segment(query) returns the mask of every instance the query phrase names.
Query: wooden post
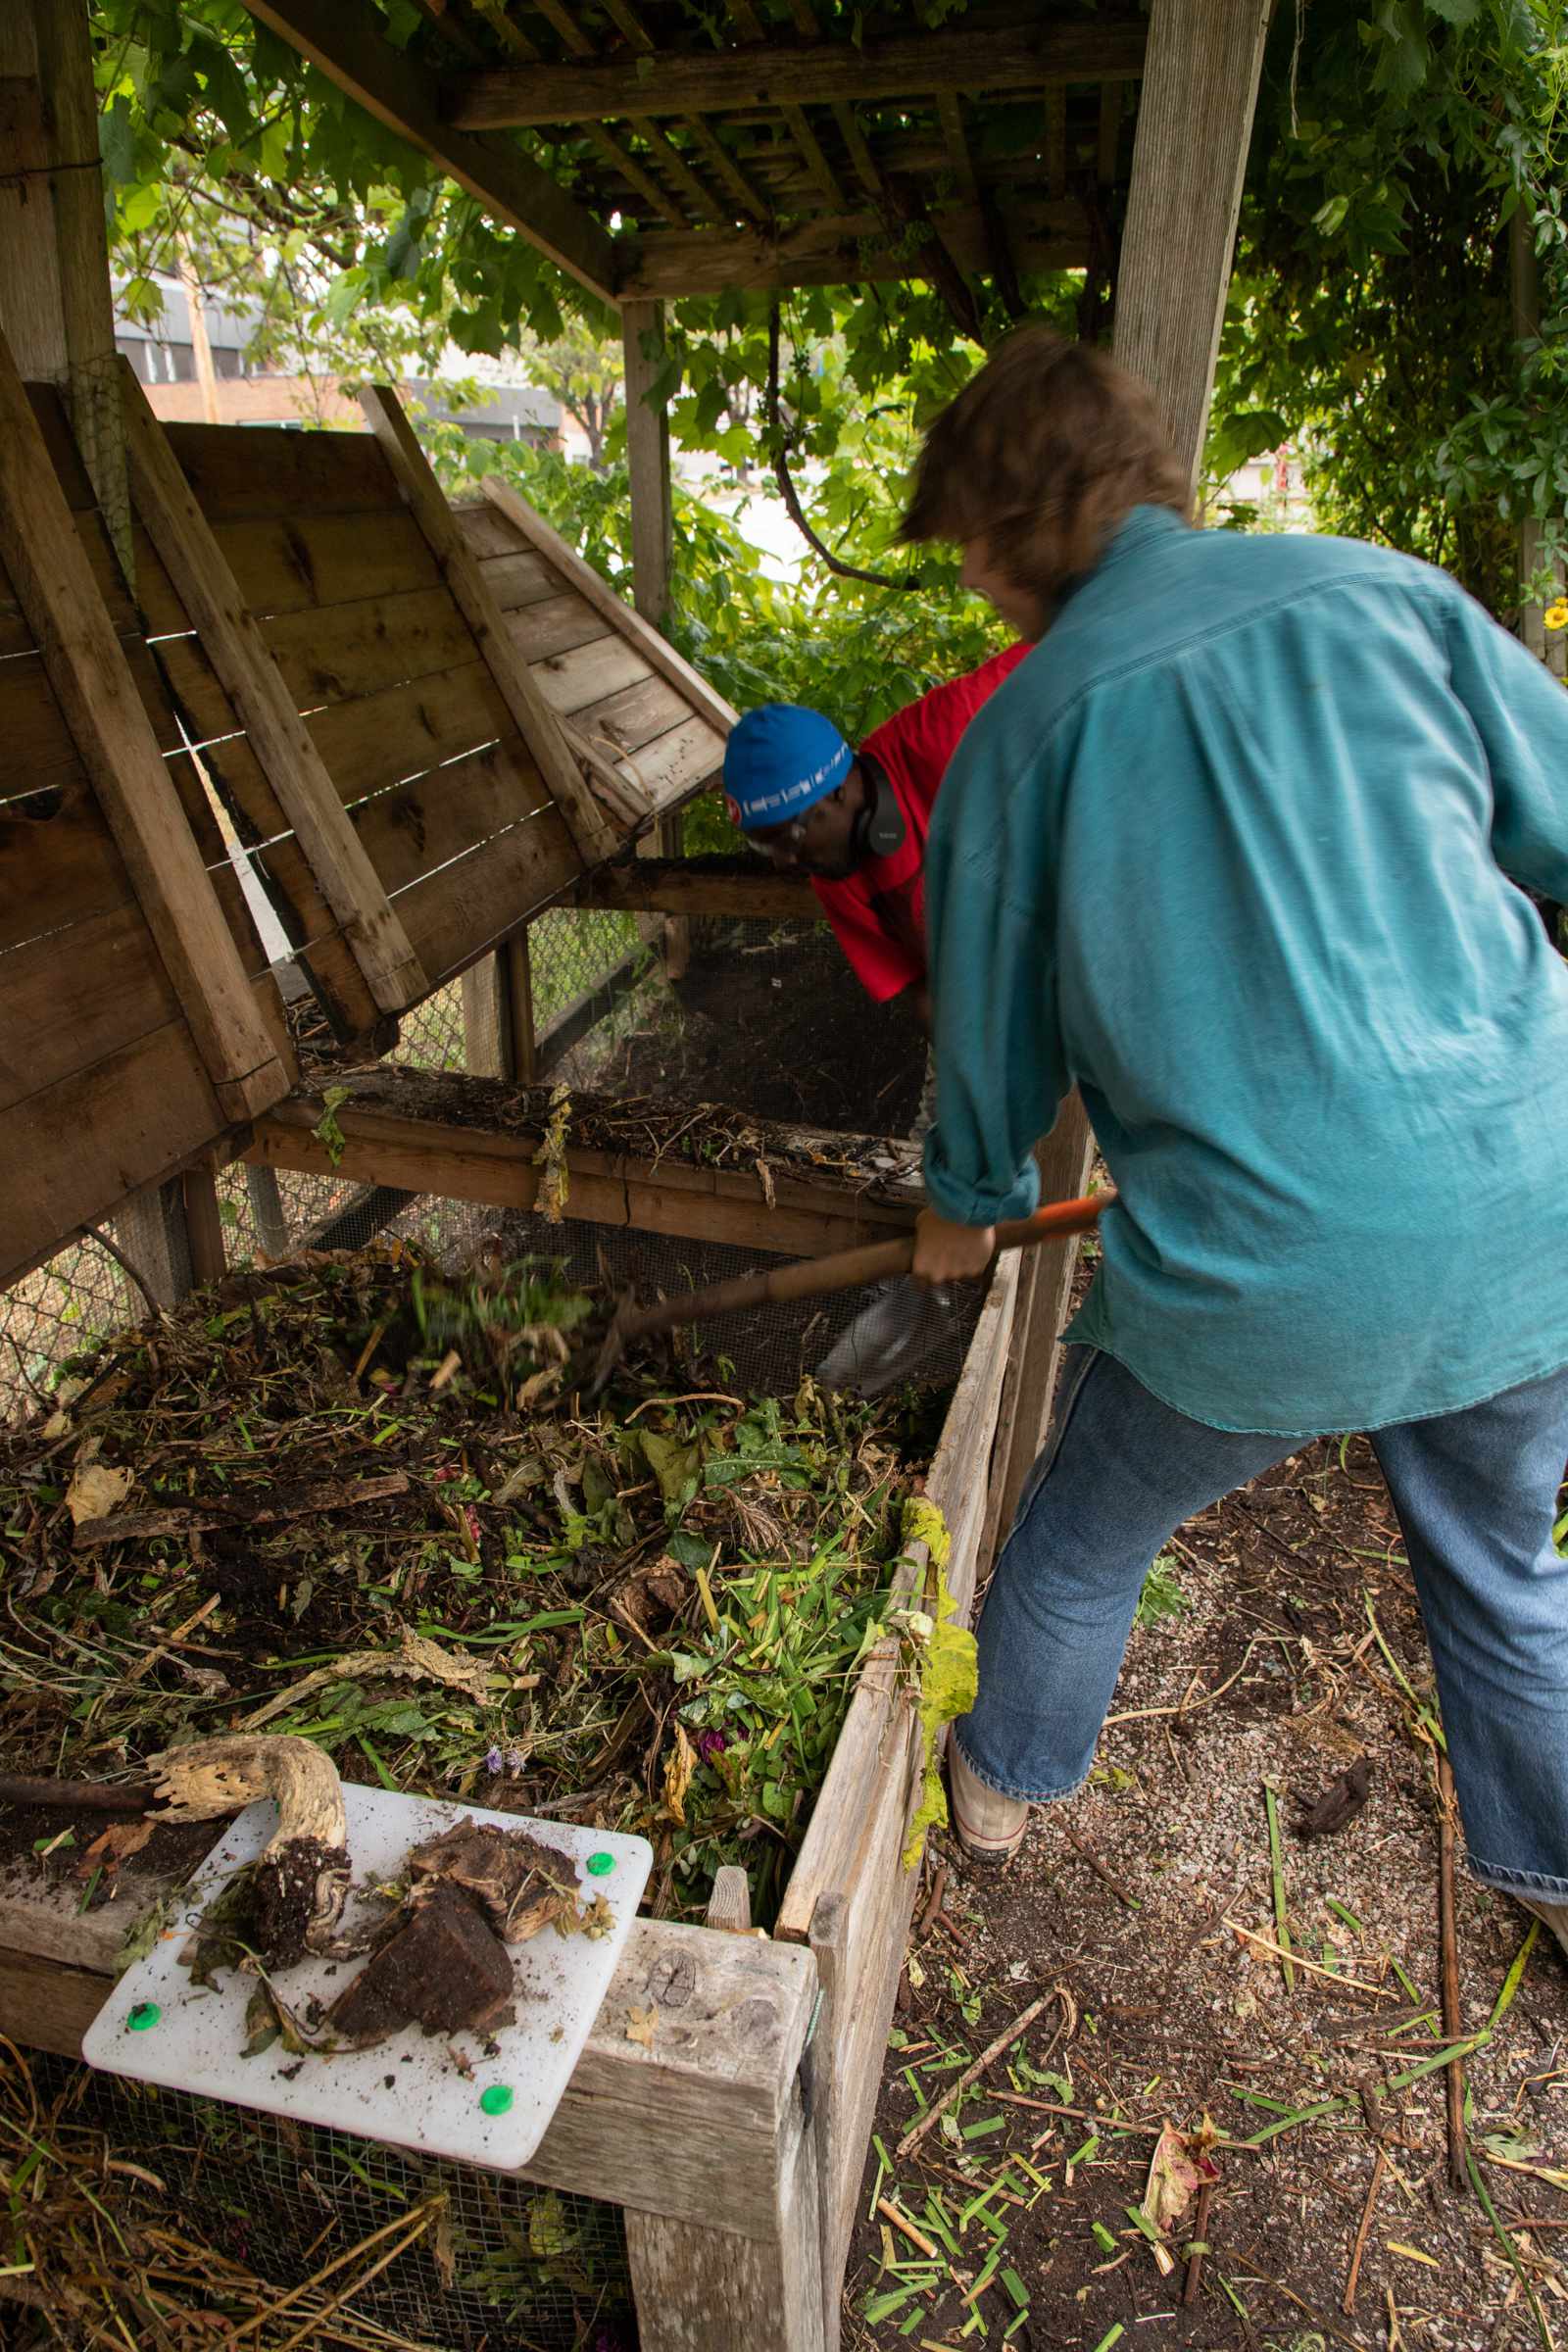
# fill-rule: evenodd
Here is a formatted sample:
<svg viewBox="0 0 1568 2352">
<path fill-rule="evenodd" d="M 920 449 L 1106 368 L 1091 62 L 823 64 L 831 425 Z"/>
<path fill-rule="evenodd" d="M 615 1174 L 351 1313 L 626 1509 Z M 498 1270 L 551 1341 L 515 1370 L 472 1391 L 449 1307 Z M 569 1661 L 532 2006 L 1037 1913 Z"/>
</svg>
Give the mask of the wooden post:
<svg viewBox="0 0 1568 2352">
<path fill-rule="evenodd" d="M 824 2290 L 820 2263 L 822 2221 L 817 2140 L 798 2102 L 778 2153 L 774 2230 L 766 2240 L 626 2209 L 626 2237 L 641 2352 L 735 2352 L 744 2345 L 771 2352 L 825 2352 Z M 714 2180 L 714 2211 L 724 2209 L 722 2183 Z"/>
<path fill-rule="evenodd" d="M 270 1259 L 281 1259 L 288 1253 L 288 1223 L 283 1207 L 277 1175 L 272 1167 L 247 1164 L 245 1172 L 247 1193 L 260 1250 Z"/>
<path fill-rule="evenodd" d="M 179 1178 L 133 1193 L 118 1205 L 112 1221 L 117 1244 L 161 1306 L 172 1309 L 192 1289 L 191 1248 L 186 1219 L 186 1205 Z M 133 1321 L 144 1311 L 144 1303 L 135 1297 L 129 1312 Z"/>
<path fill-rule="evenodd" d="M 227 1270 L 226 1250 L 216 1179 L 217 1165 L 213 1156 L 205 1153 L 201 1160 L 185 1170 L 181 1179 L 182 1201 L 190 1257 L 191 1277 L 195 1286 L 202 1287 L 221 1281 Z"/>
<path fill-rule="evenodd" d="M 205 318 L 204 291 L 194 267 L 187 240 L 181 237 L 178 242 L 178 272 L 189 315 L 194 368 L 201 395 L 204 421 L 218 423 L 220 418 L 216 370 Z"/>
<path fill-rule="evenodd" d="M 526 925 L 461 976 L 466 1069 L 469 1073 L 531 1086 L 537 1074 L 537 1043 L 534 1025 L 528 929 Z"/>
<path fill-rule="evenodd" d="M 672 500 L 667 403 L 651 399 L 665 361 L 663 303 L 632 301 L 622 305 L 624 390 L 633 551 L 633 598 L 636 611 L 652 626 L 662 631 L 668 617 L 672 541 Z M 690 925 L 684 918 L 669 917 L 662 926 L 665 972 L 670 981 L 682 978 L 690 958 Z M 679 857 L 681 845 L 681 821 L 678 815 L 658 820 L 648 847 L 651 856 Z"/>
<path fill-rule="evenodd" d="M 129 507 L 119 395 L 95 93 L 86 0 L 9 0 L 0 10 L 0 83 L 6 98 L 6 161 L 0 183 L 0 322 L 24 379 L 62 386 L 76 439 L 127 582 L 132 578 Z"/>
<path fill-rule="evenodd" d="M 1153 388 L 1173 442 L 1196 483 L 1204 436 L 1268 14 L 1268 0 L 1152 0 L 1115 299 L 1114 357 Z M 1011 1446 L 1003 1485 L 1000 1536 L 1004 1539 L 1020 1489 L 1042 1442 L 1060 1363 L 1059 1337 L 1079 1250 L 1076 1238 L 1039 1250 L 1027 1321 L 1019 1339 Z M 1039 1153 L 1045 1198 L 1076 1196 L 1087 1184 L 1094 1143 L 1077 1092 L 1068 1098 Z M 1172 243 L 1171 222 L 1182 222 L 1181 240 Z"/>
</svg>

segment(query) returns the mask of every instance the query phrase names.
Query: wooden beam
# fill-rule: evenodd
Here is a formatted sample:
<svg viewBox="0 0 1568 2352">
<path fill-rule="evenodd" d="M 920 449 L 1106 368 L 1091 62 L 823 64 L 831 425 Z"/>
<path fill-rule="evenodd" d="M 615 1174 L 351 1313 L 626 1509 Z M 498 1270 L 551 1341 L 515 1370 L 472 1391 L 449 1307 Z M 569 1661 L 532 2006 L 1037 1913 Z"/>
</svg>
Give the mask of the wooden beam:
<svg viewBox="0 0 1568 2352">
<path fill-rule="evenodd" d="M 621 306 L 627 452 L 631 510 L 634 602 L 636 611 L 651 627 L 661 630 L 667 616 L 672 538 L 672 508 L 667 405 L 652 398 L 664 363 L 664 320 L 662 304 L 633 300 Z"/>
<path fill-rule="evenodd" d="M 182 1173 L 181 1186 L 192 1280 L 196 1287 L 205 1287 L 221 1281 L 227 1270 L 225 1240 L 216 1181 L 216 1165 L 212 1155 L 206 1155 Z"/>
<path fill-rule="evenodd" d="M 1173 442 L 1196 481 L 1205 430 L 1270 0 L 1152 0 L 1147 67 L 1139 103 L 1128 207 L 1115 292 L 1114 357 L 1152 387 Z M 1171 223 L 1181 222 L 1181 237 L 1172 243 Z"/>
<path fill-rule="evenodd" d="M 120 363 L 134 505 L 160 552 L 215 671 L 230 700 L 328 907 L 341 924 L 377 1008 L 394 1013 L 420 1001 L 430 985 L 321 758 L 213 532 L 127 360 Z"/>
<path fill-rule="evenodd" d="M 506 480 L 497 475 L 485 475 L 479 484 L 485 496 L 530 545 L 646 660 L 651 667 L 684 696 L 698 714 L 725 736 L 733 727 L 739 714 L 661 634 L 630 609 L 612 586 L 552 528 Z"/>
<path fill-rule="evenodd" d="M 618 862 L 594 869 L 572 892 L 572 905 L 628 911 L 774 920 L 787 919 L 815 920 L 822 908 L 808 879 L 778 873 L 759 858 L 747 864 L 721 858 L 710 859 L 673 858 Z"/>
<path fill-rule="evenodd" d="M 675 115 L 846 100 L 863 102 L 937 92 L 955 86 L 978 92 L 1044 88 L 1054 83 L 1136 79 L 1143 71 L 1145 31 L 1138 20 L 1073 24 L 1042 20 L 1007 28 L 957 27 L 881 40 L 800 42 L 643 58 L 583 59 L 449 77 L 443 96 L 448 121 L 466 129 L 563 123 L 647 115 Z M 247 5 L 271 16 L 280 0 L 246 0 Z"/>
<path fill-rule="evenodd" d="M 363 386 L 360 403 L 388 459 L 401 491 L 473 637 L 492 678 L 564 818 L 584 863 L 612 854 L 616 840 L 568 749 L 559 723 L 514 646 L 504 615 L 464 539 L 462 528 L 439 488 L 395 392 L 388 386 Z"/>
<path fill-rule="evenodd" d="M 0 178 L 0 320 L 23 379 L 61 385 L 79 448 L 126 580 L 132 577 L 125 460 L 115 368 L 114 309 L 105 233 L 97 109 L 86 0 L 13 0 L 0 10 L 0 89 L 4 94 L 5 172 Z"/>
<path fill-rule="evenodd" d="M 512 145 L 473 137 L 442 119 L 427 71 L 392 47 L 372 12 L 344 6 L 341 0 L 242 0 L 249 12 L 303 55 L 369 114 L 430 158 L 446 175 L 466 189 L 494 220 L 517 232 L 603 300 L 613 299 L 612 240 L 595 220 L 543 170 Z M 556 70 L 532 65 L 519 70 L 527 74 Z"/>
<path fill-rule="evenodd" d="M 255 995 L 109 617 L 9 348 L 0 336 L 0 557 L 39 647 L 46 673 L 97 795 L 225 1120 L 239 1121 L 279 1100 L 290 1080 L 256 1004 Z"/>
<path fill-rule="evenodd" d="M 755 1124 L 759 1143 L 744 1165 L 724 1166 L 568 1145 L 564 1158 L 569 1182 L 567 1215 L 686 1239 L 721 1241 L 766 1252 L 806 1255 L 894 1237 L 910 1230 L 921 1200 L 918 1177 L 888 1144 Z M 531 1124 L 514 1089 L 481 1079 L 381 1068 L 368 1077 L 345 1076 L 350 1095 L 333 1111 L 339 1136 L 330 1149 L 318 1132 L 326 1113 L 318 1097 L 297 1095 L 256 1123 L 246 1161 L 527 1211 L 536 1206 L 542 1178 L 539 1155 L 549 1107 L 543 1092 Z M 858 1165 L 878 1152 L 887 1160 L 887 1173 L 872 1187 L 858 1190 L 814 1164 L 837 1155 Z M 772 1193 L 770 1203 L 753 1161 L 766 1157 Z M 573 1096 L 578 1119 L 590 1116 L 594 1101 L 579 1091 Z"/>
<path fill-rule="evenodd" d="M 801 2112 L 798 2073 L 816 2006 L 816 1969 L 808 1950 L 642 1918 L 635 1923 L 594 2028 L 551 2125 L 522 2178 L 699 2227 L 705 2241 L 719 2202 L 727 2238 L 760 2240 L 763 2253 L 779 2241 L 780 2179 L 799 2147 Z M 16 1886 L 0 1897 L 0 2033 L 76 2059 L 84 2031 L 115 1992 L 115 1955 L 122 1937 L 159 1897 L 175 1893 L 178 1880 L 126 1868 L 115 1902 L 82 1916 L 76 1887 Z M 629 2009 L 653 2006 L 661 2026 L 650 2048 L 626 2038 Z"/>
<path fill-rule="evenodd" d="M 821 216 L 766 230 L 757 228 L 656 230 L 627 236 L 620 299 L 679 298 L 733 290 L 922 278 L 931 267 L 926 255 L 910 254 L 891 230 L 882 211 Z M 1044 271 L 1085 267 L 1090 254 L 1081 208 L 1072 201 L 1022 195 L 1007 206 L 1009 234 L 1020 271 Z M 932 213 L 927 223 L 961 270 L 980 272 L 990 268 L 989 232 L 983 206 L 968 206 Z"/>
</svg>

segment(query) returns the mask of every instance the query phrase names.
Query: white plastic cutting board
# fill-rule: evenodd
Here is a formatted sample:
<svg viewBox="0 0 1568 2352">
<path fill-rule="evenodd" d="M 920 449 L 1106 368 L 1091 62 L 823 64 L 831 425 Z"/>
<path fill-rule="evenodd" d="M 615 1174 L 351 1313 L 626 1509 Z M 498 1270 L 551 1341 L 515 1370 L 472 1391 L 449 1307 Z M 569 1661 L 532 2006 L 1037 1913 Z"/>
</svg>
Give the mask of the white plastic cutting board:
<svg viewBox="0 0 1568 2352">
<path fill-rule="evenodd" d="M 194 1986 L 178 1957 L 196 1921 L 235 1868 L 257 1857 L 276 1827 L 276 1806 L 264 1799 L 238 1815 L 191 1883 L 176 1925 L 148 1957 L 125 1972 L 84 2038 L 83 2054 L 93 2067 L 399 2145 L 510 2171 L 532 2156 L 573 2071 L 632 1926 L 654 1857 L 647 1839 L 345 1785 L 349 1851 L 355 1878 L 342 1928 L 349 1935 L 385 1907 L 363 1908 L 358 1892 L 397 1875 L 411 1847 L 467 1820 L 526 1831 L 574 1861 L 583 1899 L 605 1895 L 614 1925 L 599 1939 L 546 1930 L 512 1950 L 518 2021 L 486 2034 L 429 2035 L 409 2025 L 374 2048 L 332 2055 L 292 2056 L 279 2040 L 256 2057 L 244 2059 L 245 2013 L 256 1980 L 225 1970 L 217 1990 Z M 277 1978 L 279 1994 L 297 2011 L 313 1993 L 325 2007 L 364 1963 L 309 1959 Z"/>
</svg>

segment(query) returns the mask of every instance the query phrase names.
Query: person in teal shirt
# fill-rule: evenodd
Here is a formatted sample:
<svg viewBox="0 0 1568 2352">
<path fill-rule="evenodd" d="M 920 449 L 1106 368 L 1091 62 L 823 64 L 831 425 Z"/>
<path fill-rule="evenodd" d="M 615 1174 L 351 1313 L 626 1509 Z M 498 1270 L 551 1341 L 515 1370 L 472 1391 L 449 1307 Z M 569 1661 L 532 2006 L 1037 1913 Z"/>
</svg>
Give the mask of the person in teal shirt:
<svg viewBox="0 0 1568 2352">
<path fill-rule="evenodd" d="M 1027 327 L 991 360 L 927 435 L 905 536 L 961 542 L 967 580 L 1042 649 L 1017 668 L 969 726 L 947 776 L 927 846 L 927 914 L 937 1087 L 915 1273 L 942 1282 L 982 1269 L 996 1222 L 1027 1212 L 1039 1192 L 1032 1148 L 1076 1085 L 1116 1189 L 1052 1424 L 982 1616 L 980 1695 L 953 1756 L 956 1824 L 973 1852 L 1013 1851 L 1032 1803 L 1065 1795 L 1086 1777 L 1149 1561 L 1180 1523 L 1323 1431 L 1369 1431 L 1399 1515 L 1425 1617 L 1474 1870 L 1568 1929 L 1568 1569 L 1550 1541 L 1568 1441 L 1568 975 L 1524 889 L 1568 900 L 1568 693 L 1442 572 L 1388 551 L 1335 539 L 1199 531 L 1147 391 L 1090 348 Z"/>
</svg>

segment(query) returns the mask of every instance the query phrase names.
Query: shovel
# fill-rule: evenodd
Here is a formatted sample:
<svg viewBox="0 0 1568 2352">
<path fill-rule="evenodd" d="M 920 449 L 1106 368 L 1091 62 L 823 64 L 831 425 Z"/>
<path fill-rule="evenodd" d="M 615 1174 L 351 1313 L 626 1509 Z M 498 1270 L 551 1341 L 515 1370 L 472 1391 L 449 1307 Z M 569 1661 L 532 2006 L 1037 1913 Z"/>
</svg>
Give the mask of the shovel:
<svg viewBox="0 0 1568 2352">
<path fill-rule="evenodd" d="M 913 1264 L 915 1238 L 911 1236 L 798 1261 L 680 1294 L 642 1309 L 628 1297 L 615 1311 L 597 1357 L 586 1393 L 590 1398 L 599 1396 L 631 1344 L 678 1325 L 703 1322 L 730 1312 L 828 1296 L 860 1286 L 908 1275 Z M 1029 1246 L 1091 1229 L 1117 1195 L 1109 1189 L 1098 1195 L 1043 1205 L 1029 1217 L 996 1227 L 996 1250 Z"/>
</svg>

